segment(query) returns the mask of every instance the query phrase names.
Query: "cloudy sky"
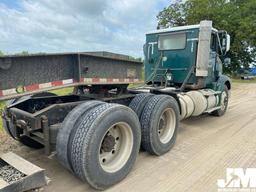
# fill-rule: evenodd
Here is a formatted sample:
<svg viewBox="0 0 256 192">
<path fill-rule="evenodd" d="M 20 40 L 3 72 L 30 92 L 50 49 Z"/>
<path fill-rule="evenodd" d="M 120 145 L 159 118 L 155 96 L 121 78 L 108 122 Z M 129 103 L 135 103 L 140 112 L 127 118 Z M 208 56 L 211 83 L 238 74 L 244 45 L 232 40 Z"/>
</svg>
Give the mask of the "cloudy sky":
<svg viewBox="0 0 256 192">
<path fill-rule="evenodd" d="M 156 28 L 157 23 L 156 18 L 157 13 L 170 3 L 171 0 L 0 0 L 0 50 L 10 54 L 23 51 L 36 52 L 54 52 L 77 51 L 99 51 L 101 50 L 127 54 L 138 57 L 142 56 L 142 49 L 145 39 L 145 33 Z"/>
</svg>

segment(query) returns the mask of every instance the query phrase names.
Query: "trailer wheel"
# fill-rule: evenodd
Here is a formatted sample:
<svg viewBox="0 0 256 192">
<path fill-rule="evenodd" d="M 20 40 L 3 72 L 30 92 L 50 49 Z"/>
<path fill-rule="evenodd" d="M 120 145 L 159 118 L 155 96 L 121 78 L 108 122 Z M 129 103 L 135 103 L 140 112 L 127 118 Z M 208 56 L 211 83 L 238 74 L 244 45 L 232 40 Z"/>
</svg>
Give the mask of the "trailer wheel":
<svg viewBox="0 0 256 192">
<path fill-rule="evenodd" d="M 80 179 L 89 183 L 93 188 L 103 190 L 119 182 L 127 176 L 134 164 L 139 151 L 141 136 L 140 124 L 137 115 L 129 108 L 125 106 L 117 104 L 103 104 L 87 112 L 78 126 L 72 142 L 71 161 L 75 173 Z"/>
<path fill-rule="evenodd" d="M 6 132 L 14 139 L 18 141 L 24 145 L 28 146 L 28 147 L 36 149 L 40 149 L 44 147 L 43 145 L 26 136 L 21 137 L 19 138 L 15 137 L 15 130 L 16 128 L 12 122 L 7 123 L 5 119 L 3 118 L 2 117 L 3 121 L 3 126 Z M 25 96 L 18 98 L 10 100 L 7 101 L 6 104 L 7 107 L 11 105 L 16 103 L 17 102 L 21 102 L 19 101 L 25 100 L 36 97 L 49 96 L 57 96 L 53 93 L 48 92 L 45 92 L 41 93 L 37 93 L 39 94 Z"/>
<path fill-rule="evenodd" d="M 226 85 L 225 86 L 224 91 L 222 93 L 220 101 L 221 103 L 221 108 L 217 110 L 212 112 L 211 114 L 215 116 L 219 116 L 218 117 L 222 116 L 226 113 L 228 105 L 229 99 L 229 91 Z"/>
<path fill-rule="evenodd" d="M 61 164 L 69 170 L 72 171 L 70 158 L 69 155 L 69 142 L 73 131 L 77 126 L 81 117 L 89 110 L 99 105 L 104 103 L 105 102 L 97 101 L 88 101 L 82 104 L 81 104 L 76 107 L 70 112 L 68 114 L 65 118 L 57 135 L 56 146 L 56 148 L 57 156 Z"/>
<path fill-rule="evenodd" d="M 43 145 L 37 142 L 26 136 L 21 137 L 19 138 L 15 137 L 15 130 L 16 128 L 13 123 L 9 121 L 7 124 L 7 121 L 3 118 L 2 117 L 3 122 L 3 126 L 6 132 L 14 139 L 18 141 L 24 145 L 25 145 L 31 148 L 38 149 L 44 148 L 43 147 Z"/>
<path fill-rule="evenodd" d="M 146 93 L 142 93 L 144 94 L 140 94 L 136 95 L 136 96 L 131 102 L 129 106 L 137 115 L 140 119 L 140 117 L 145 106 L 148 101 L 153 95 L 154 94 Z"/>
<path fill-rule="evenodd" d="M 161 155 L 169 151 L 173 146 L 176 140 L 178 125 L 179 127 L 179 108 L 177 102 L 173 97 L 165 95 L 156 95 L 151 98 L 146 105 L 141 116 L 140 120 L 142 128 L 142 146 L 145 150 L 154 155 Z"/>
<path fill-rule="evenodd" d="M 28 146 L 28 147 L 36 149 L 40 149 L 43 148 L 43 145 L 26 136 L 24 136 L 19 138 L 15 137 L 15 130 L 16 128 L 12 122 L 8 122 L 8 124 L 4 118 L 2 118 L 3 122 L 3 126 L 6 132 L 14 139 L 18 141 L 24 145 Z M 38 93 L 33 95 L 29 95 L 14 99 L 13 99 L 6 101 L 6 106 L 8 107 L 11 105 L 16 103 L 17 102 L 21 102 L 19 101 L 25 100 L 36 97 L 51 96 L 56 96 L 56 94 L 48 92 L 41 92 L 43 93 Z M 4 112 L 5 114 L 5 111 Z"/>
<path fill-rule="evenodd" d="M 36 149 L 40 149 L 43 148 L 43 145 L 37 142 L 26 136 L 21 137 L 19 138 L 15 137 L 15 127 L 13 123 L 11 122 L 7 123 L 5 119 L 3 118 L 2 117 L 3 122 L 3 126 L 6 132 L 14 139 L 18 141 L 24 145 L 28 146 L 28 147 Z"/>
<path fill-rule="evenodd" d="M 4 109 L 2 116 L 3 127 L 6 133 L 14 139 L 15 139 L 15 138 L 12 132 L 11 131 L 11 130 L 7 124 L 7 122 L 4 117 L 5 115 L 6 117 L 5 112 L 5 111 Z"/>
</svg>

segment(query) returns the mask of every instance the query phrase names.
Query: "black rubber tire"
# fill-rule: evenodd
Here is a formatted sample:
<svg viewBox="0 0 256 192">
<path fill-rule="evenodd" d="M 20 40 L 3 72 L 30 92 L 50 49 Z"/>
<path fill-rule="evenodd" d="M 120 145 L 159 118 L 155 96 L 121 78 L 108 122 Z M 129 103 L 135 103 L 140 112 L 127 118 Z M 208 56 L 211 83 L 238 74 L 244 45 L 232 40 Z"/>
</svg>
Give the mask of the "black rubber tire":
<svg viewBox="0 0 256 192">
<path fill-rule="evenodd" d="M 3 117 L 4 116 L 5 116 L 4 112 L 5 114 L 5 111 L 3 111 L 2 122 L 3 122 L 3 127 L 6 133 L 14 139 L 15 139 L 14 135 L 13 134 L 9 128 L 9 125 L 8 127 L 7 122 Z"/>
<path fill-rule="evenodd" d="M 81 180 L 86 181 L 94 188 L 99 190 L 103 190 L 119 182 L 126 177 L 131 170 L 134 164 L 139 151 L 141 138 L 141 132 L 139 120 L 136 114 L 129 108 L 123 105 L 115 104 L 103 104 L 93 109 L 86 114 L 79 124 L 72 142 L 72 148 L 71 159 L 73 168 L 75 173 Z M 100 164 L 98 156 L 102 140 L 105 135 L 108 128 L 118 122 L 125 122 L 130 125 L 133 134 L 133 146 L 130 157 L 125 164 L 121 169 L 117 171 L 112 173 L 104 171 Z"/>
<path fill-rule="evenodd" d="M 30 143 L 28 141 L 28 143 L 23 140 L 23 139 L 21 140 L 15 137 L 15 128 L 13 123 L 11 122 L 7 123 L 7 121 L 3 118 L 2 117 L 3 125 L 3 126 L 7 134 L 11 136 L 12 138 L 21 142 L 22 143 L 26 143 L 23 145 L 26 145 Z M 19 98 L 13 99 L 6 101 L 6 107 L 4 111 L 2 112 L 5 113 L 6 113 L 6 108 L 7 108 L 11 105 L 16 103 L 17 102 L 23 100 L 28 99 L 32 96 L 24 96 Z M 34 142 L 32 145 L 32 148 L 34 148 L 33 146 Z M 27 138 L 26 136 L 25 140 Z M 28 146 L 31 147 L 30 145 Z"/>
<path fill-rule="evenodd" d="M 228 89 L 226 85 L 225 84 L 224 91 L 225 91 L 227 95 L 227 99 L 225 105 L 225 109 L 224 110 L 220 109 L 217 110 L 212 112 L 211 115 L 218 117 L 219 117 L 223 116 L 226 112 L 228 107 L 229 100 L 229 96 L 230 94 Z"/>
<path fill-rule="evenodd" d="M 176 140 L 178 127 L 179 127 L 179 107 L 177 102 L 173 97 L 165 95 L 156 95 L 151 98 L 147 103 L 144 109 L 140 119 L 142 131 L 142 139 L 141 143 L 143 148 L 144 149 L 151 154 L 159 156 L 169 151 L 174 145 Z M 172 108 L 174 111 L 176 115 L 176 121 L 174 133 L 171 139 L 166 143 L 165 144 L 160 141 L 158 134 L 158 125 L 160 117 L 162 113 L 166 108 Z"/>
<path fill-rule="evenodd" d="M 7 122 L 3 119 L 3 126 L 5 130 L 12 138 L 29 147 L 35 149 L 40 149 L 44 147 L 43 145 L 37 142 L 26 136 L 24 136 L 20 138 L 16 138 L 15 135 L 15 130 L 14 130 L 15 128 L 12 122 L 9 123 L 9 126 L 7 126 Z"/>
<path fill-rule="evenodd" d="M 136 95 L 136 96 L 131 102 L 129 105 L 130 108 L 136 113 L 140 120 L 141 115 L 146 104 L 151 97 L 154 96 L 153 94 L 149 93 L 144 93 L 140 94 Z"/>
<path fill-rule="evenodd" d="M 17 138 L 14 136 L 15 128 L 12 122 L 11 121 L 9 126 L 7 126 L 7 122 L 3 119 L 3 124 L 4 128 L 9 135 L 14 139 L 18 141 L 24 145 L 28 146 L 28 147 L 36 149 L 40 149 L 44 147 L 43 145 L 26 136 L 20 137 L 22 138 Z M 18 98 L 10 100 L 9 99 L 6 103 L 7 108 L 8 107 L 13 104 L 14 104 L 23 100 L 26 100 L 31 98 L 47 96 L 56 96 L 56 94 L 48 92 L 41 92 L 43 93 L 38 93 L 34 95 L 23 96 L 23 97 Z"/>
<path fill-rule="evenodd" d="M 82 118 L 87 111 L 90 110 L 95 107 L 104 103 L 105 102 L 98 101 L 94 100 L 96 101 L 86 101 L 85 103 L 81 104 L 76 107 L 70 112 L 68 114 L 65 118 L 57 135 L 56 146 L 57 157 L 61 164 L 69 170 L 72 171 L 72 168 L 70 160 L 69 152 L 69 145 L 70 137 L 74 128 L 77 127 L 78 121 L 79 123 L 80 118 Z"/>
</svg>

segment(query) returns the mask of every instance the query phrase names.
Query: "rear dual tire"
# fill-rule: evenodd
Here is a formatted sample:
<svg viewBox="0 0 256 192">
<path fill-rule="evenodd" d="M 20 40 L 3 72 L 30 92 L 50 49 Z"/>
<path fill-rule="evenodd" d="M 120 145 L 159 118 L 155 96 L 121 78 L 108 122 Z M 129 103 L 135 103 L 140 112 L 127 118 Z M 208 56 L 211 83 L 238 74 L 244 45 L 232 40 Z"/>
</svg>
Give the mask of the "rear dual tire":
<svg viewBox="0 0 256 192">
<path fill-rule="evenodd" d="M 173 97 L 166 95 L 154 95 L 150 93 L 145 93 L 141 94 L 138 94 L 131 102 L 129 106 L 137 115 L 140 119 L 141 126 L 142 132 L 142 138 L 141 145 L 142 149 L 143 149 L 151 154 L 156 155 L 162 155 L 170 150 L 173 146 L 176 140 L 178 125 L 179 127 L 179 109 L 177 101 Z"/>
<path fill-rule="evenodd" d="M 165 95 L 157 95 L 150 98 L 144 108 L 140 119 L 142 132 L 142 146 L 145 150 L 151 154 L 159 156 L 164 154 L 170 150 L 174 145 L 176 140 L 179 123 L 179 109 L 177 101 L 173 97 Z"/>
<path fill-rule="evenodd" d="M 72 171 L 72 167 L 70 157 L 70 150 L 69 144 L 72 139 L 73 135 L 72 133 L 76 132 L 75 128 L 77 128 L 81 118 L 89 111 L 95 107 L 100 105 L 104 103 L 105 102 L 97 101 L 89 101 L 75 107 L 71 112 L 69 112 L 62 123 L 61 128 L 57 134 L 56 147 L 57 156 L 62 165 L 68 169 L 68 170 Z"/>
<path fill-rule="evenodd" d="M 155 96 L 154 95 L 150 93 L 144 93 L 136 95 L 134 99 L 133 99 L 129 105 L 130 108 L 136 113 L 139 118 L 140 118 L 144 108 L 147 103 L 151 97 Z"/>
<path fill-rule="evenodd" d="M 78 122 L 76 123 L 71 131 L 70 136 L 65 138 L 67 144 L 68 143 L 66 154 L 62 155 L 61 151 L 63 148 L 57 145 L 60 150 L 58 156 L 62 162 L 63 161 L 63 157 L 67 159 L 71 169 L 80 179 L 89 183 L 93 188 L 103 190 L 121 181 L 131 170 L 134 164 L 139 151 L 141 136 L 141 132 L 139 120 L 136 114 L 132 110 L 125 106 L 116 104 L 111 104 L 103 103 L 96 106 L 79 115 Z"/>
</svg>

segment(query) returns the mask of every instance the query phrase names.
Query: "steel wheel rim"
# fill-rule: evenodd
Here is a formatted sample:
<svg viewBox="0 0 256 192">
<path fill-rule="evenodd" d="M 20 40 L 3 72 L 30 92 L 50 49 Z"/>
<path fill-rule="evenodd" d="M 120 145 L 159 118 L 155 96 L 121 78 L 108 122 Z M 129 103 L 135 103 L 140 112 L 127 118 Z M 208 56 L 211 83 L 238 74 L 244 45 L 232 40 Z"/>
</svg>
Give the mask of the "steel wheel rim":
<svg viewBox="0 0 256 192">
<path fill-rule="evenodd" d="M 227 97 L 227 93 L 224 91 L 223 90 L 221 97 L 221 110 L 224 111 L 227 105 L 227 101 L 228 101 Z"/>
<path fill-rule="evenodd" d="M 161 143 L 165 144 L 169 142 L 173 136 L 175 131 L 176 125 L 176 115 L 175 111 L 171 108 L 168 108 L 164 110 L 161 115 L 160 118 L 158 125 L 158 135 L 161 142 Z"/>
<path fill-rule="evenodd" d="M 129 158 L 132 152 L 133 144 L 133 135 L 131 127 L 127 123 L 123 122 L 119 122 L 111 126 L 106 132 L 103 138 L 102 139 L 99 151 L 99 161 L 101 166 L 104 171 L 111 173 L 119 171 L 125 165 Z M 114 139 L 115 144 L 113 146 L 113 137 Z M 109 144 L 109 149 L 106 144 L 106 143 Z M 109 141 L 105 142 L 107 138 Z"/>
</svg>

